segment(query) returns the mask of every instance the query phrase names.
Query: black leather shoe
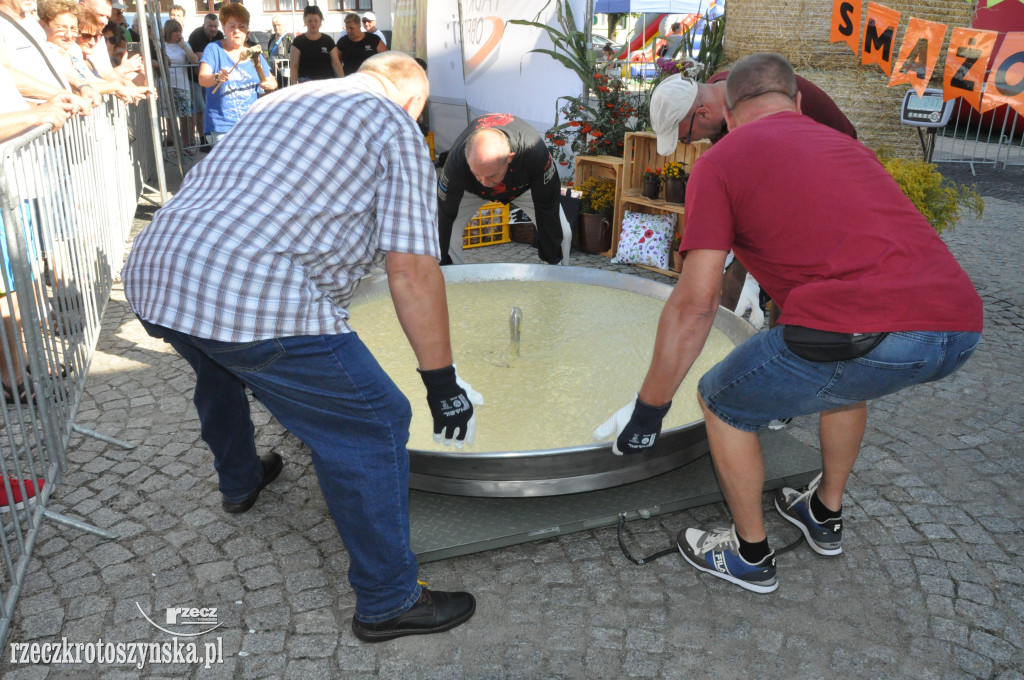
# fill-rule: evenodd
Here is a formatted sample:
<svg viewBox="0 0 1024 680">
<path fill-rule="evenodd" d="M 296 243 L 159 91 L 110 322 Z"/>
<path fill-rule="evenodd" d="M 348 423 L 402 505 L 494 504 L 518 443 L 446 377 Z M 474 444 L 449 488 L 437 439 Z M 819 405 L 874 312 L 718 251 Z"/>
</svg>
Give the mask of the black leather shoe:
<svg viewBox="0 0 1024 680">
<path fill-rule="evenodd" d="M 421 596 L 411 608 L 392 618 L 374 623 L 362 622 L 353 617 L 352 622 L 352 629 L 357 638 L 365 642 L 379 642 L 409 635 L 428 634 L 446 631 L 459 625 L 471 618 L 475 611 L 475 599 L 471 594 L 464 592 L 453 592 L 431 591 L 426 588 L 422 588 Z"/>
<path fill-rule="evenodd" d="M 272 453 L 260 458 L 263 470 L 263 479 L 260 485 L 245 499 L 239 502 L 230 502 L 222 499 L 222 506 L 223 510 L 229 513 L 234 514 L 244 513 L 253 506 L 263 489 L 277 478 L 283 469 L 283 461 L 281 456 L 276 453 Z"/>
</svg>

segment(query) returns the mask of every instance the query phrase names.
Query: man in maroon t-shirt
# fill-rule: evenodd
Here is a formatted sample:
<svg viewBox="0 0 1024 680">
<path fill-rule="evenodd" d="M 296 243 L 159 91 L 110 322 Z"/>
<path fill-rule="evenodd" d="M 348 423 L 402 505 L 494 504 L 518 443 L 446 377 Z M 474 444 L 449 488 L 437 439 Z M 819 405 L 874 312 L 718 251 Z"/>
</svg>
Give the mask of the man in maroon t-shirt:
<svg viewBox="0 0 1024 680">
<path fill-rule="evenodd" d="M 940 379 L 960 368 L 977 347 L 982 327 L 982 303 L 965 271 L 869 149 L 854 140 L 800 114 L 802 101 L 790 64 L 777 54 L 755 54 L 738 61 L 727 79 L 726 119 L 731 133 L 696 161 L 687 189 L 682 272 L 660 318 L 651 366 L 635 400 L 598 429 L 597 435 L 619 431 L 613 449 L 617 453 L 639 453 L 654 447 L 673 396 L 703 347 L 718 308 L 724 260 L 730 249 L 782 306 L 781 325 L 746 340 L 699 380 L 698 391 L 714 465 L 735 525 L 710 531 L 684 529 L 676 540 L 685 559 L 696 568 L 755 592 L 769 593 L 777 588 L 774 557 L 767 540 L 760 502 L 766 473 L 757 431 L 773 419 L 818 413 L 823 473 L 802 489 L 783 488 L 775 496 L 775 506 L 785 519 L 799 527 L 815 553 L 834 556 L 842 551 L 842 493 L 859 451 L 867 420 L 866 402 L 919 383 Z"/>
<path fill-rule="evenodd" d="M 689 144 L 692 140 L 709 139 L 714 143 L 726 135 L 728 131 L 723 112 L 726 105 L 726 81 L 729 71 L 714 74 L 706 83 L 699 83 L 677 76 L 665 80 L 653 93 L 651 103 L 652 126 L 658 136 L 658 152 L 663 155 L 670 155 L 675 149 L 678 140 Z M 855 128 L 830 97 L 816 85 L 800 76 L 796 76 L 797 87 L 802 99 L 801 113 L 855 139 L 857 135 Z M 738 260 L 733 260 L 728 267 L 724 278 L 721 304 L 731 310 L 736 308 L 745 283 L 747 271 Z M 772 316 L 773 323 L 778 318 L 777 304 Z"/>
</svg>

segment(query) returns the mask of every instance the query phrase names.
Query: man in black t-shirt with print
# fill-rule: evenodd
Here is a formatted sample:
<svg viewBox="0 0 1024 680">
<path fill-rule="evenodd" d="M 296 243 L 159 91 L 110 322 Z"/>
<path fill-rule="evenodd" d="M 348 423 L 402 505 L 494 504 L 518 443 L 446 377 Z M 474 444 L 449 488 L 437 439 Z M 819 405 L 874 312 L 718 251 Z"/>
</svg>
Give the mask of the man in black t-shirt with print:
<svg viewBox="0 0 1024 680">
<path fill-rule="evenodd" d="M 540 134 L 527 123 L 510 114 L 494 113 L 476 118 L 454 142 L 438 179 L 438 217 L 442 264 L 462 264 L 462 233 L 471 219 L 485 202 L 514 203 L 526 213 L 537 226 L 539 235 L 539 258 L 551 264 L 567 264 L 572 235 L 568 222 L 560 206 L 561 183 L 555 165 Z"/>
<path fill-rule="evenodd" d="M 331 53 L 332 68 L 338 77 L 346 76 L 356 72 L 365 60 L 377 53 L 387 51 L 387 47 L 381 39 L 374 34 L 363 32 L 360 16 L 355 13 L 350 13 L 345 16 L 344 22 L 346 35 L 340 37 Z"/>
</svg>

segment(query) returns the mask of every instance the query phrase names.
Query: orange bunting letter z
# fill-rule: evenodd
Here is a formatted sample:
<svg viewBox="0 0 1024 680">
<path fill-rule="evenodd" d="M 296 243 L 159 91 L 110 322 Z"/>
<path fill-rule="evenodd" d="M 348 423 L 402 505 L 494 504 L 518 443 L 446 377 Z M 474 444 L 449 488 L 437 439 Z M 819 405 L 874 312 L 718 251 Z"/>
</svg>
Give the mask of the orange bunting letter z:
<svg viewBox="0 0 1024 680">
<path fill-rule="evenodd" d="M 931 78 L 939 56 L 946 31 L 946 25 L 910 17 L 906 32 L 895 68 L 890 79 L 889 87 L 904 84 L 910 84 L 919 96 L 923 96 Z"/>
<path fill-rule="evenodd" d="M 901 13 L 879 4 L 869 1 L 861 57 L 861 63 L 865 65 L 872 63 L 878 64 L 886 75 L 891 75 L 894 52 L 894 43 L 900 19 Z"/>
<path fill-rule="evenodd" d="M 993 32 L 964 28 L 954 28 L 947 52 L 944 76 L 943 99 L 948 100 L 961 96 L 976 109 L 980 111 L 980 102 L 986 67 L 992 52 L 997 33 Z"/>
<path fill-rule="evenodd" d="M 861 0 L 834 0 L 831 24 L 830 42 L 846 42 L 855 56 L 859 53 L 860 31 L 862 8 Z"/>
<path fill-rule="evenodd" d="M 1012 32 L 1006 34 L 988 77 L 981 107 L 982 113 L 1002 105 L 1008 105 L 1024 116 L 1024 32 Z"/>
</svg>

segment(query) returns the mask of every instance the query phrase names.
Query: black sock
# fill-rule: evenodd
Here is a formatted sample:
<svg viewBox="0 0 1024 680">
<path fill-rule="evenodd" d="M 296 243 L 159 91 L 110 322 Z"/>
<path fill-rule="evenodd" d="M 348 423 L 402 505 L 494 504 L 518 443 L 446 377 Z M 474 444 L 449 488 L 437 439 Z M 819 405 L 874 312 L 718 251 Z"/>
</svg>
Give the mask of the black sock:
<svg viewBox="0 0 1024 680">
<path fill-rule="evenodd" d="M 752 543 L 746 541 L 737 535 L 740 546 L 739 551 L 742 558 L 747 562 L 751 564 L 757 564 L 764 560 L 771 552 L 766 538 L 759 542 Z"/>
<path fill-rule="evenodd" d="M 817 490 L 812 495 L 810 505 L 810 510 L 813 517 L 820 525 L 830 520 L 842 518 L 842 506 L 839 510 L 835 511 L 828 508 L 823 504 L 818 496 Z"/>
</svg>

